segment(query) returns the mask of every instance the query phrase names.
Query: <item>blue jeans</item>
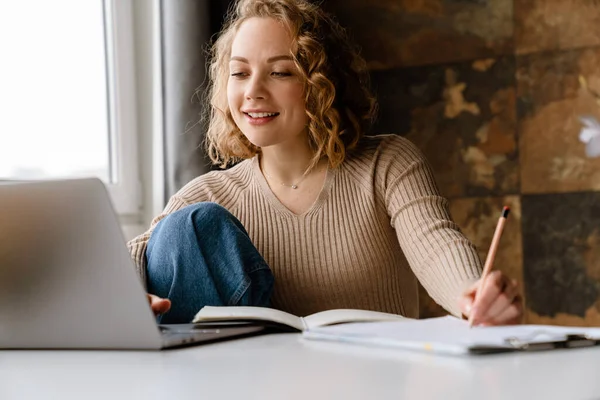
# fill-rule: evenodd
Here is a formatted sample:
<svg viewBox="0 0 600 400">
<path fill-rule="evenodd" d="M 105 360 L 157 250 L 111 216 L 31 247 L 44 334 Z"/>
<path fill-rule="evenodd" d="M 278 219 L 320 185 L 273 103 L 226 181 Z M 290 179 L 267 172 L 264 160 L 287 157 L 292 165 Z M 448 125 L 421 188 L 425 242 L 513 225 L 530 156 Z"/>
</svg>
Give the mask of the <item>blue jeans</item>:
<svg viewBox="0 0 600 400">
<path fill-rule="evenodd" d="M 149 240 L 146 251 L 148 292 L 171 300 L 171 309 L 157 320 L 161 323 L 189 323 L 197 312 L 205 305 L 220 306 L 269 306 L 274 280 L 271 270 L 252 243 L 244 227 L 232 214 L 218 204 L 209 202 L 190 205 L 167 216 L 157 224 Z"/>
</svg>

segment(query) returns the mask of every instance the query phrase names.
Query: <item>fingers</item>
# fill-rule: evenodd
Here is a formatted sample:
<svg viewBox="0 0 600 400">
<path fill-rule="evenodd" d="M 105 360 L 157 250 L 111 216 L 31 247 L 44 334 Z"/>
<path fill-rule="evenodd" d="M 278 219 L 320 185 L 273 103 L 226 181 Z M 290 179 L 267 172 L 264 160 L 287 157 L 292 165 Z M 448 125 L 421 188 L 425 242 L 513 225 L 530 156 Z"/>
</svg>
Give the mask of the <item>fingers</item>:
<svg viewBox="0 0 600 400">
<path fill-rule="evenodd" d="M 522 301 L 519 295 L 518 283 L 514 280 L 510 280 L 500 272 L 496 270 L 496 273 L 489 276 L 484 283 L 480 291 L 478 291 L 473 311 L 473 323 L 480 325 L 501 325 L 518 323 L 522 315 Z"/>
<path fill-rule="evenodd" d="M 522 299 L 518 295 L 511 304 L 506 308 L 498 315 L 494 318 L 485 322 L 479 324 L 483 326 L 506 325 L 512 325 L 521 323 L 523 311 Z"/>
<path fill-rule="evenodd" d="M 501 289 L 501 292 L 498 297 L 494 300 L 487 313 L 484 317 L 485 319 L 494 320 L 498 318 L 504 310 L 508 308 L 513 302 L 518 294 L 518 289 L 516 281 L 509 281 L 508 278 L 503 278 L 503 289 Z"/>
<path fill-rule="evenodd" d="M 486 316 L 490 308 L 493 303 L 503 290 L 503 274 L 499 271 L 494 271 L 488 275 L 488 276 L 477 291 L 475 300 L 470 315 L 474 324 L 481 323 L 482 321 L 482 317 Z"/>
<path fill-rule="evenodd" d="M 161 298 L 157 296 L 152 294 L 148 294 L 148 300 L 151 308 L 154 314 L 158 316 L 165 313 L 170 309 L 171 305 L 171 301 L 168 299 Z"/>
<path fill-rule="evenodd" d="M 498 315 L 491 320 L 492 324 L 497 325 L 504 325 L 517 324 L 521 322 L 522 314 L 522 299 L 518 295 L 511 304 L 506 308 Z"/>
</svg>

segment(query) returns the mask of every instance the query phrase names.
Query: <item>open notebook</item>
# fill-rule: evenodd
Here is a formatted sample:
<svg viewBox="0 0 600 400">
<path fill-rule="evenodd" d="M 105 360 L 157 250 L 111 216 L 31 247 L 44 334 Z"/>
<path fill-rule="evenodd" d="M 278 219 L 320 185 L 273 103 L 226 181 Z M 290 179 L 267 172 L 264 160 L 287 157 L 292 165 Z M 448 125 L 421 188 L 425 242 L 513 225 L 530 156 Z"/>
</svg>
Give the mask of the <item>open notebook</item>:
<svg viewBox="0 0 600 400">
<path fill-rule="evenodd" d="M 194 316 L 193 323 L 227 321 L 253 321 L 257 323 L 263 323 L 286 330 L 299 331 L 303 331 L 317 327 L 352 322 L 387 321 L 391 321 L 404 320 L 405 318 L 399 315 L 373 311 L 349 309 L 338 309 L 322 311 L 305 317 L 301 317 L 276 309 L 259 307 L 239 306 L 205 306 Z"/>
<path fill-rule="evenodd" d="M 477 327 L 469 328 L 468 321 L 448 316 L 422 320 L 406 319 L 394 322 L 355 323 L 315 328 L 303 331 L 303 337 L 307 339 L 335 341 L 433 352 L 452 355 L 481 354 L 505 351 L 526 350 L 540 350 L 589 346 L 600 344 L 600 328 L 572 327 L 564 327 L 544 325 L 524 325 L 493 327 Z"/>
</svg>

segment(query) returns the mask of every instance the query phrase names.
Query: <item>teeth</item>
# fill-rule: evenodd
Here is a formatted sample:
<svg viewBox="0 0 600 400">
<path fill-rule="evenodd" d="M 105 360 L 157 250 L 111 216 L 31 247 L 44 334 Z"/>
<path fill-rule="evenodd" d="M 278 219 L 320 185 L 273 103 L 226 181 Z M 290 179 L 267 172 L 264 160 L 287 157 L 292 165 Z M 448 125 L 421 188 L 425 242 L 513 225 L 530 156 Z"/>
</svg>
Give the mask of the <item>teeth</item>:
<svg viewBox="0 0 600 400">
<path fill-rule="evenodd" d="M 246 113 L 253 118 L 261 118 L 273 116 L 277 115 L 277 113 L 266 113 L 263 112 L 259 113 Z"/>
</svg>

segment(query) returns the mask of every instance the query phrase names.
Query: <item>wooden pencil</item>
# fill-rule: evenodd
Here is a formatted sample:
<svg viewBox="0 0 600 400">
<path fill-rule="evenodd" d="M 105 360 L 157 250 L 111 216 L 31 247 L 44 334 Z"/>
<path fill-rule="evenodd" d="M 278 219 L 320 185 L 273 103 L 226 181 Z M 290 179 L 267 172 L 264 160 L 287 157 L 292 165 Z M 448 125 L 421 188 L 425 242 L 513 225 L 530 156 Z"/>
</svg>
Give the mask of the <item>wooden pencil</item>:
<svg viewBox="0 0 600 400">
<path fill-rule="evenodd" d="M 480 289 L 484 287 L 485 280 L 490 273 L 493 265 L 500 240 L 510 209 L 508 206 L 504 206 L 496 227 L 490 248 L 487 255 L 482 274 L 480 280 L 481 280 L 479 288 Z M 473 323 L 472 312 L 469 316 L 469 326 L 472 327 Z M 474 298 L 473 305 L 474 310 L 477 299 L 476 298 Z"/>
</svg>

